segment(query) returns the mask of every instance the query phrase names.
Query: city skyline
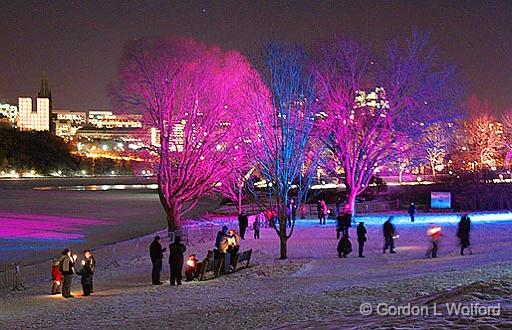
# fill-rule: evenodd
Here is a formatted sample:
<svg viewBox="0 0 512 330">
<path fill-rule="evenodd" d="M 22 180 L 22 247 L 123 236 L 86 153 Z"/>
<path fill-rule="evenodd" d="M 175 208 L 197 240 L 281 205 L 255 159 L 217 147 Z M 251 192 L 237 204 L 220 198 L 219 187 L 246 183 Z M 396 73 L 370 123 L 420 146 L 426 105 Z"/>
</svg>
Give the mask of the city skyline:
<svg viewBox="0 0 512 330">
<path fill-rule="evenodd" d="M 42 71 L 47 71 L 51 88 L 54 93 L 54 108 L 81 111 L 89 109 L 112 109 L 107 90 L 109 85 L 115 78 L 123 45 L 133 38 L 171 34 L 188 36 L 229 49 L 238 49 L 254 59 L 262 45 L 273 39 L 295 42 L 310 48 L 338 33 L 344 33 L 364 41 L 375 43 L 378 47 L 398 32 L 406 33 L 415 28 L 430 32 L 433 40 L 444 54 L 446 60 L 457 66 L 466 87 L 466 95 L 476 94 L 481 100 L 487 100 L 497 113 L 505 113 L 512 99 L 508 92 L 512 87 L 512 82 L 503 68 L 512 66 L 511 48 L 507 42 L 512 36 L 512 25 L 506 20 L 512 13 L 511 3 L 467 1 L 463 2 L 431 1 L 412 4 L 408 1 L 381 2 L 377 1 L 343 2 L 270 2 L 240 3 L 228 1 L 214 3 L 195 1 L 185 3 L 162 1 L 135 4 L 115 2 L 111 3 L 66 1 L 25 1 L 21 3 L 4 3 L 0 5 L 7 18 L 0 23 L 3 33 L 0 37 L 0 43 L 8 50 L 0 58 L 4 78 L 0 82 L 0 99 L 6 99 L 12 102 L 22 95 L 36 95 Z"/>
</svg>

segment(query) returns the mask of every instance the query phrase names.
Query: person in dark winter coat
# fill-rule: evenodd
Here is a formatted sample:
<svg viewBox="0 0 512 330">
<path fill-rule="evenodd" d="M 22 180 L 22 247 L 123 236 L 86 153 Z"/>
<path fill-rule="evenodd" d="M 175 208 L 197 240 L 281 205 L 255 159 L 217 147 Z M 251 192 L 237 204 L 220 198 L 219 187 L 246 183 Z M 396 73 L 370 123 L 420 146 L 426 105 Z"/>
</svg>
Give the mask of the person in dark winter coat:
<svg viewBox="0 0 512 330">
<path fill-rule="evenodd" d="M 337 247 L 338 257 L 341 258 L 346 258 L 348 254 L 350 254 L 352 251 L 352 246 L 349 238 L 348 235 L 343 235 L 341 239 L 340 239 Z"/>
<path fill-rule="evenodd" d="M 340 233 L 344 233 L 341 235 L 345 235 L 348 236 L 349 234 L 349 229 L 351 226 L 352 219 L 352 215 L 349 207 L 346 205 L 343 209 L 343 213 L 337 216 L 337 228 L 336 226 L 337 232 L 337 240 L 341 236 Z"/>
<path fill-rule="evenodd" d="M 156 235 L 154 239 L 150 246 L 149 251 L 152 264 L 152 285 L 161 285 L 162 283 L 160 280 L 160 274 L 162 270 L 162 265 L 163 253 L 167 250 L 161 246 L 160 241 L 160 236 Z"/>
<path fill-rule="evenodd" d="M 186 249 L 185 245 L 181 243 L 181 240 L 179 236 L 176 236 L 174 243 L 169 245 L 169 254 L 170 276 L 170 285 L 182 285 L 182 271 L 184 259 L 184 253 Z"/>
<path fill-rule="evenodd" d="M 464 251 L 467 247 L 472 255 L 472 251 L 470 245 L 471 220 L 467 214 L 464 215 L 463 215 L 458 225 L 457 236 L 459 238 L 460 252 L 461 255 L 464 255 Z"/>
<path fill-rule="evenodd" d="M 241 239 L 245 239 L 245 235 L 248 225 L 248 217 L 246 213 L 244 212 L 238 215 L 238 217 L 239 227 Z"/>
<path fill-rule="evenodd" d="M 416 207 L 415 203 L 411 202 L 408 209 L 408 214 L 409 212 L 411 222 L 414 222 L 415 220 Z"/>
<path fill-rule="evenodd" d="M 83 290 L 83 296 L 89 296 L 93 291 L 93 276 L 95 269 L 95 260 L 91 252 L 92 251 L 85 251 L 85 258 L 82 262 L 82 268 L 78 274 L 81 276 L 81 282 Z"/>
<path fill-rule="evenodd" d="M 359 224 L 357 228 L 357 236 L 359 248 L 359 257 L 362 258 L 365 256 L 363 254 L 364 250 L 364 246 L 367 239 L 366 235 L 367 233 L 367 231 L 364 225 L 364 222 L 359 222 Z"/>
<path fill-rule="evenodd" d="M 62 293 L 63 298 L 72 298 L 71 292 L 71 288 L 73 277 L 75 273 L 75 268 L 76 255 L 74 256 L 71 255 L 71 249 L 66 249 L 62 252 L 62 256 L 60 260 L 60 269 L 63 276 Z"/>
<path fill-rule="evenodd" d="M 385 241 L 385 243 L 383 248 L 383 252 L 384 254 L 389 247 L 390 253 L 396 253 L 394 250 L 395 246 L 394 245 L 395 232 L 395 228 L 393 224 L 391 222 L 393 218 L 394 217 L 389 217 L 387 221 L 384 223 L 383 228 L 383 233 Z"/>
</svg>

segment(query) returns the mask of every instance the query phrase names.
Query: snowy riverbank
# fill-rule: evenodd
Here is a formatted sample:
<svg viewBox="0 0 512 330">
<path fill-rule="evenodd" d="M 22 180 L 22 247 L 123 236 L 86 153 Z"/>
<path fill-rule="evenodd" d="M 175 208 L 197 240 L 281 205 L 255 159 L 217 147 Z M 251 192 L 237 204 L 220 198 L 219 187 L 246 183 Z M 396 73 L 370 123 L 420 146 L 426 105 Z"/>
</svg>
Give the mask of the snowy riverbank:
<svg viewBox="0 0 512 330">
<path fill-rule="evenodd" d="M 12 328 L 57 328 L 70 327 L 103 328 L 144 328 L 204 329 L 216 327 L 269 328 L 378 328 L 461 328 L 466 329 L 485 325 L 503 329 L 511 329 L 512 222 L 489 223 L 476 222 L 473 227 L 472 239 L 474 255 L 459 256 L 455 238 L 455 224 L 443 224 L 444 238 L 438 259 L 425 259 L 424 254 L 428 244 L 425 232 L 428 224 L 396 225 L 401 237 L 397 241 L 397 255 L 382 254 L 381 226 L 368 225 L 369 239 L 364 260 L 352 253 L 347 259 L 339 259 L 335 252 L 336 243 L 334 227 L 299 226 L 289 243 L 289 260 L 278 260 L 278 240 L 271 228 L 263 231 L 261 240 L 255 241 L 249 236 L 242 244 L 242 249 L 254 248 L 253 264 L 251 268 L 211 281 L 186 283 L 178 289 L 167 285 L 155 287 L 149 285 L 150 263 L 145 253 L 152 235 L 120 244 L 117 253 L 118 268 L 108 263 L 112 252 L 106 247 L 97 251 L 98 269 L 95 280 L 95 294 L 91 297 L 81 297 L 79 278 L 74 279 L 73 291 L 78 297 L 70 300 L 48 295 L 50 289 L 48 275 L 36 276 L 40 272 L 49 272 L 49 263 L 43 263 L 28 270 L 33 275 L 27 285 L 29 290 L 3 295 L 0 305 L 0 326 Z M 445 301 L 468 303 L 502 304 L 501 316 L 474 319 L 475 324 L 468 318 L 457 318 L 446 315 L 419 317 L 364 316 L 359 313 L 361 303 L 428 304 Z M 212 241 L 193 236 L 187 253 L 197 253 L 201 259 L 212 246 Z M 168 265 L 164 265 L 164 278 L 168 277 Z"/>
</svg>

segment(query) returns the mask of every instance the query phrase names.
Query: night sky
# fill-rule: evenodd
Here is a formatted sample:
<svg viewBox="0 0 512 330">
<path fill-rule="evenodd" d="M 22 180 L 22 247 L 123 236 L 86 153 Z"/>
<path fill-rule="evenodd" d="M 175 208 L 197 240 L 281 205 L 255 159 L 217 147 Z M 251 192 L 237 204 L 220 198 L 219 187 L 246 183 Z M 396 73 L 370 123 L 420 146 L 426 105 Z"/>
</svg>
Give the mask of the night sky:
<svg viewBox="0 0 512 330">
<path fill-rule="evenodd" d="M 270 39 L 298 42 L 310 47 L 340 31 L 364 41 L 373 41 L 378 46 L 395 35 L 408 33 L 413 28 L 431 32 L 433 41 L 444 53 L 446 60 L 457 65 L 467 87 L 467 93 L 488 100 L 498 114 L 512 108 L 512 1 L 255 1 L 91 1 L 9 1 L 5 0 L 0 2 L 0 70 L 0 98 L 16 102 L 19 95 L 36 96 L 39 86 L 42 69 L 47 69 L 53 96 L 54 109 L 86 110 L 111 108 L 106 88 L 115 77 L 123 43 L 132 38 L 170 34 L 191 36 L 203 41 L 217 44 L 225 48 L 235 48 L 252 57 Z"/>
</svg>

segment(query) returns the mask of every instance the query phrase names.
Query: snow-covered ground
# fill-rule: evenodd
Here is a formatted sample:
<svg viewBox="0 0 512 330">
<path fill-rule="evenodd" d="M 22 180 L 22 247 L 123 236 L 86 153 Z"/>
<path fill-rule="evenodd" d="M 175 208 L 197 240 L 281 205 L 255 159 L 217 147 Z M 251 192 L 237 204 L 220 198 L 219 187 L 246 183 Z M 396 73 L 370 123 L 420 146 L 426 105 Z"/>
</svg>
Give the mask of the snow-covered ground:
<svg viewBox="0 0 512 330">
<path fill-rule="evenodd" d="M 366 258 L 358 258 L 355 252 L 345 259 L 337 258 L 334 225 L 319 227 L 312 218 L 298 226 L 289 242 L 289 260 L 278 260 L 279 242 L 273 229 L 262 230 L 261 240 L 253 240 L 251 230 L 242 244 L 242 250 L 253 249 L 253 266 L 230 275 L 204 282 L 189 282 L 180 287 L 150 285 L 150 263 L 145 252 L 153 235 L 118 244 L 113 252 L 112 246 L 98 249 L 95 253 L 98 261 L 94 296 L 81 298 L 79 278 L 75 279 L 73 287 L 75 298 L 69 300 L 49 295 L 49 262 L 24 269 L 27 291 L 4 293 L 0 301 L 0 328 L 146 328 L 201 329 L 224 328 L 254 328 L 405 329 L 512 329 L 512 223 L 499 218 L 497 222 L 479 221 L 475 215 L 472 236 L 473 255 L 459 256 L 455 234 L 457 218 L 449 216 L 450 221 L 420 215 L 413 225 L 398 216 L 396 223 L 400 236 L 396 242 L 398 254 L 382 254 L 381 221 L 386 215 L 376 217 L 358 218 L 368 224 L 369 238 L 365 253 Z M 431 307 L 437 302 L 440 307 L 437 315 L 395 317 L 376 315 L 365 316 L 358 312 L 362 303 L 370 303 L 374 308 L 380 303 L 399 305 L 410 304 Z M 441 305 L 447 302 L 476 303 L 492 306 L 500 304 L 500 316 L 476 317 L 451 317 Z M 194 226 L 189 231 L 190 242 L 187 253 L 196 253 L 201 259 L 213 245 L 211 227 Z M 426 259 L 425 254 L 428 244 L 426 230 L 430 222 L 441 223 L 444 235 L 438 259 Z M 220 218 L 211 223 L 217 226 L 230 220 Z M 163 278 L 168 278 L 168 265 L 164 264 Z M 111 263 L 113 254 L 120 266 Z M 355 251 L 358 243 L 353 241 Z"/>
</svg>

